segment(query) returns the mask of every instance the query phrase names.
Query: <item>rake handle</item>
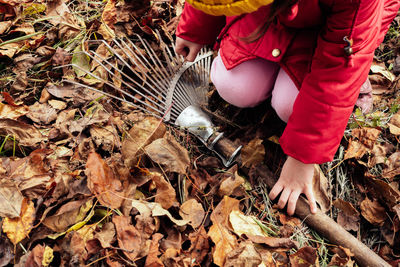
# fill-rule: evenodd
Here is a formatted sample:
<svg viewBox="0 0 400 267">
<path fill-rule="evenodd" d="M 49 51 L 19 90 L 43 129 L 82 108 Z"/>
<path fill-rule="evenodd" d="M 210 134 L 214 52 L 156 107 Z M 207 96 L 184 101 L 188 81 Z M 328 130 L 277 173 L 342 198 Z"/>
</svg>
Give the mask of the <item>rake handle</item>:
<svg viewBox="0 0 400 267">
<path fill-rule="evenodd" d="M 241 146 L 237 145 L 229 139 L 223 136 L 222 133 L 216 132 L 208 139 L 208 145 L 221 157 L 225 160 L 224 165 L 227 166 L 231 165 L 235 159 L 238 155 L 241 149 Z"/>
</svg>

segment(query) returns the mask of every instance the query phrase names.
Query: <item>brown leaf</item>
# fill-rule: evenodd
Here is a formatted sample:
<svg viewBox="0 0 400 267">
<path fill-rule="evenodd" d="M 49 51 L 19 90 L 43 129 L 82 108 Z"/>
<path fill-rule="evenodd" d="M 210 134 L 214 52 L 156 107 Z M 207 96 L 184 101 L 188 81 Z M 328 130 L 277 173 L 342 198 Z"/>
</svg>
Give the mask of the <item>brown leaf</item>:
<svg viewBox="0 0 400 267">
<path fill-rule="evenodd" d="M 237 196 L 238 195 L 244 195 L 245 193 L 241 186 L 245 183 L 245 179 L 241 176 L 239 175 L 237 171 L 236 172 L 235 170 L 233 175 L 230 169 L 227 173 L 228 177 L 222 181 L 218 191 L 218 194 L 221 196 L 227 195 L 228 196 L 233 195 Z"/>
<path fill-rule="evenodd" d="M 196 228 L 200 226 L 204 218 L 205 214 L 205 212 L 201 204 L 199 203 L 194 199 L 189 199 L 182 204 L 179 211 L 180 216 L 184 219 L 190 221 L 190 226 L 191 224 L 193 228 Z"/>
<path fill-rule="evenodd" d="M 6 217 L 3 221 L 2 226 L 3 232 L 7 234 L 7 236 L 14 245 L 18 244 L 21 241 L 27 237 L 32 229 L 33 223 L 35 219 L 35 210 L 33 202 L 25 199 L 22 204 L 21 212 L 20 217 L 11 219 Z"/>
<path fill-rule="evenodd" d="M 376 179 L 365 174 L 365 178 L 366 184 L 370 192 L 375 198 L 379 199 L 382 203 L 386 203 L 389 207 L 391 207 L 397 204 L 400 200 L 400 194 L 399 190 L 398 190 L 390 184 L 380 179 Z"/>
<path fill-rule="evenodd" d="M 52 58 L 51 59 L 54 66 L 58 66 L 65 65 L 70 63 L 72 58 L 72 55 L 62 48 L 58 47 L 55 52 Z"/>
<path fill-rule="evenodd" d="M 44 266 L 42 264 L 43 256 L 45 249 L 45 247 L 39 244 L 35 246 L 29 254 L 27 260 L 25 264 L 27 264 L 24 266 L 35 267 L 40 267 Z"/>
<path fill-rule="evenodd" d="M 33 105 L 29 106 L 29 112 L 26 116 L 36 123 L 45 124 L 49 124 L 57 119 L 57 111 L 48 104 L 47 103 L 41 104 L 37 102 Z"/>
<path fill-rule="evenodd" d="M 368 166 L 371 167 L 375 166 L 377 164 L 385 163 L 387 160 L 387 155 L 395 149 L 395 147 L 391 144 L 385 143 L 383 144 L 375 144 L 371 152 L 371 156 L 368 161 Z"/>
<path fill-rule="evenodd" d="M 256 235 L 258 236 L 252 235 L 246 235 L 250 241 L 254 242 L 252 243 L 263 244 L 272 248 L 286 248 L 290 249 L 295 248 L 293 249 L 298 249 L 299 245 L 297 242 L 289 238 L 284 238 L 272 237 L 264 236 Z"/>
<path fill-rule="evenodd" d="M 319 266 L 317 251 L 315 248 L 308 246 L 300 248 L 296 253 L 290 255 L 289 257 L 291 265 L 291 266 L 296 267 L 304 267 L 315 266 Z"/>
<path fill-rule="evenodd" d="M 125 216 L 113 216 L 112 220 L 115 225 L 119 247 L 124 250 L 123 252 L 130 260 L 135 261 L 142 249 L 142 241 L 140 233 L 131 223 L 131 217 Z"/>
<path fill-rule="evenodd" d="M 400 175 L 400 152 L 396 152 L 389 156 L 385 164 L 387 167 L 382 172 L 382 177 L 386 178 L 391 179 L 398 175 Z"/>
<path fill-rule="evenodd" d="M 56 49 L 52 48 L 54 47 L 43 45 L 45 46 L 40 46 L 36 51 L 37 54 L 44 57 L 48 57 L 54 55 L 56 51 Z"/>
<path fill-rule="evenodd" d="M 265 153 L 265 149 L 262 143 L 263 141 L 262 139 L 256 138 L 252 140 L 251 140 L 247 145 L 242 148 L 241 152 L 241 156 L 243 160 L 242 166 L 248 167 L 249 169 L 252 165 L 256 165 L 263 162 L 264 161 Z"/>
<path fill-rule="evenodd" d="M 11 86 L 11 89 L 17 91 L 25 91 L 28 85 L 28 78 L 26 72 L 27 71 L 21 71 L 23 72 L 18 72 L 15 80 Z"/>
<path fill-rule="evenodd" d="M 160 255 L 159 246 L 159 242 L 163 237 L 163 235 L 159 233 L 155 233 L 152 237 L 152 240 L 148 255 L 147 256 L 144 267 L 164 267 L 164 265 L 158 257 L 159 253 Z"/>
<path fill-rule="evenodd" d="M 0 56 L 6 56 L 10 58 L 13 58 L 15 54 L 19 51 L 22 46 L 23 48 L 23 43 L 21 42 L 17 42 L 19 43 L 13 42 L 15 43 L 11 43 L 3 45 L 0 48 Z"/>
<path fill-rule="evenodd" d="M 176 194 L 175 190 L 172 186 L 164 177 L 161 173 L 155 172 L 150 172 L 149 174 L 151 178 L 154 182 L 156 186 L 157 190 L 155 200 L 158 203 L 165 209 L 169 209 L 173 204 L 177 202 L 176 198 Z"/>
<path fill-rule="evenodd" d="M 322 211 L 325 212 L 329 210 L 331 205 L 330 199 L 329 184 L 328 180 L 327 179 L 320 168 L 319 165 L 315 164 L 314 167 L 313 188 L 313 190 L 316 201 L 319 205 Z"/>
<path fill-rule="evenodd" d="M 331 252 L 335 253 L 330 262 L 328 266 L 338 266 L 353 267 L 354 265 L 354 261 L 351 260 L 351 257 L 355 255 L 348 249 L 340 246 L 336 247 L 333 247 Z"/>
<path fill-rule="evenodd" d="M 202 263 L 204 258 L 208 255 L 210 246 L 207 233 L 205 229 L 202 225 L 199 230 L 197 232 L 193 232 L 189 234 L 189 238 L 191 242 L 191 247 L 186 251 L 190 254 L 190 258 L 193 259 L 193 264 L 198 264 Z"/>
<path fill-rule="evenodd" d="M 360 158 L 368 151 L 373 148 L 374 145 L 381 132 L 380 130 L 374 128 L 370 128 L 364 127 L 365 128 L 358 129 L 354 129 L 352 130 L 352 134 L 353 138 L 349 140 L 349 146 L 345 154 L 344 159 L 355 158 L 359 159 Z M 354 138 L 358 139 L 358 141 L 357 142 Z"/>
<path fill-rule="evenodd" d="M 228 253 L 227 256 L 226 261 L 224 265 L 226 267 L 247 266 L 245 267 L 259 266 L 262 262 L 262 258 L 255 248 L 253 243 L 249 242 L 241 242 L 239 246 L 233 250 Z"/>
<path fill-rule="evenodd" d="M 400 135 L 400 110 L 399 112 L 393 115 L 389 123 L 388 123 L 391 134 L 396 135 Z"/>
<path fill-rule="evenodd" d="M 56 232 L 63 232 L 67 230 L 71 226 L 81 221 L 83 221 L 86 216 L 87 212 L 91 209 L 93 204 L 91 200 L 84 199 L 82 200 L 72 201 L 65 204 L 53 215 L 46 218 L 43 222 L 45 226 Z"/>
<path fill-rule="evenodd" d="M 25 123 L 10 119 L 0 119 L 0 135 L 7 136 L 5 135 L 15 136 L 16 140 L 18 141 L 20 145 L 25 146 L 31 147 L 35 147 L 39 146 L 39 143 L 47 139 L 33 126 Z"/>
<path fill-rule="evenodd" d="M 105 126 L 100 127 L 94 126 L 90 127 L 90 134 L 94 142 L 98 147 L 102 147 L 104 151 L 112 151 L 116 148 L 120 150 L 121 144 L 117 131 L 113 125 L 107 125 Z"/>
<path fill-rule="evenodd" d="M 101 204 L 111 208 L 116 209 L 120 207 L 122 203 L 124 195 L 123 188 L 120 180 L 115 176 L 113 171 L 103 160 L 100 155 L 95 152 L 90 152 L 86 165 L 86 174 L 88 178 L 88 187 L 94 195 L 95 194 Z"/>
<path fill-rule="evenodd" d="M 113 26 L 116 24 L 117 20 L 117 14 L 115 6 L 115 0 L 110 0 L 110 2 L 109 0 L 104 8 L 102 15 L 102 19 L 105 23 L 106 25 L 112 29 L 116 28 Z"/>
<path fill-rule="evenodd" d="M 135 124 L 129 132 L 127 137 L 124 141 L 122 145 L 122 154 L 126 166 L 130 167 L 134 166 L 137 162 L 138 158 L 144 153 L 144 147 L 149 144 L 153 141 L 161 137 L 165 134 L 166 130 L 165 125 L 159 120 L 153 117 L 147 117 Z"/>
<path fill-rule="evenodd" d="M 20 106 L 14 106 L 6 104 L 0 103 L 0 117 L 4 119 L 11 119 L 15 120 L 21 117 L 22 116 L 26 115 L 29 111 L 28 112 L 28 107 L 24 105 Z"/>
<path fill-rule="evenodd" d="M 237 247 L 237 240 L 235 236 L 229 232 L 227 228 L 222 225 L 218 223 L 214 224 L 209 228 L 208 235 L 215 244 L 215 248 L 213 254 L 213 261 L 216 265 L 220 266 L 224 266 L 226 258 L 228 253 Z"/>
<path fill-rule="evenodd" d="M 338 224 L 345 228 L 348 232 L 350 230 L 357 231 L 359 230 L 360 213 L 354 208 L 352 204 L 348 202 L 341 199 L 337 199 L 333 202 L 333 206 L 340 210 L 339 211 L 337 219 Z"/>
<path fill-rule="evenodd" d="M 219 203 L 212 213 L 211 216 L 211 221 L 215 224 L 220 224 L 224 226 L 225 227 L 230 228 L 229 217 L 230 213 L 234 210 L 239 211 L 239 200 L 225 196 L 224 196 L 223 200 Z"/>
<path fill-rule="evenodd" d="M 1 21 L 0 24 L 0 34 L 2 34 L 8 30 L 11 26 L 12 25 L 12 21 Z"/>
<path fill-rule="evenodd" d="M 145 147 L 146 154 L 155 162 L 163 166 L 166 171 L 172 172 L 176 172 L 181 174 L 185 174 L 187 169 L 190 164 L 190 160 L 188 152 L 185 148 L 178 143 L 172 135 L 167 133 L 163 138 L 160 138 L 154 141 L 150 144 Z"/>
<path fill-rule="evenodd" d="M 41 58 L 37 57 L 32 56 L 34 55 L 28 54 L 22 54 L 14 59 L 14 69 L 13 67 L 14 72 L 18 73 L 25 72 L 32 68 L 35 65 L 40 62 Z"/>
<path fill-rule="evenodd" d="M 360 207 L 362 216 L 373 225 L 382 225 L 386 219 L 387 215 L 386 214 L 385 208 L 381 206 L 377 200 L 375 198 L 372 202 L 369 198 L 366 198 L 361 202 Z"/>
<path fill-rule="evenodd" d="M 16 218 L 20 216 L 23 200 L 24 199 L 21 193 L 18 189 L 13 182 L 7 179 L 1 179 L 0 182 L 0 217 Z"/>
<path fill-rule="evenodd" d="M 116 233 L 115 228 L 113 223 L 109 222 L 103 225 L 100 231 L 95 233 L 95 237 L 100 243 L 103 248 L 110 248 L 115 238 Z"/>
</svg>

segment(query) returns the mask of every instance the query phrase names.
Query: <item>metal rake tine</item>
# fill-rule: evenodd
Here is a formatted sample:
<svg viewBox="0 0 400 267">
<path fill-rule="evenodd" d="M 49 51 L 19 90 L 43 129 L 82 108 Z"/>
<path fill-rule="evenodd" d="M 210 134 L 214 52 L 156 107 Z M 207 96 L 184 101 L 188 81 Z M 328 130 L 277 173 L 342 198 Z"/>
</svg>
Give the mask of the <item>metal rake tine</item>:
<svg viewBox="0 0 400 267">
<path fill-rule="evenodd" d="M 100 90 L 98 89 L 84 84 L 69 80 L 62 80 L 62 82 L 66 82 L 69 83 L 86 88 L 88 89 L 102 94 L 118 100 L 122 102 L 124 102 L 137 108 L 160 119 L 161 118 L 163 118 L 159 115 L 146 109 L 139 105 L 137 105 L 127 100 L 111 94 Z M 162 114 L 162 112 L 158 110 L 156 111 Z"/>
<path fill-rule="evenodd" d="M 111 83 L 86 70 L 79 66 L 75 64 L 68 64 L 61 67 L 70 66 L 77 68 L 82 71 L 89 75 L 106 84 L 111 87 L 115 90 L 120 92 L 128 96 L 142 104 L 162 114 L 165 111 L 161 111 L 152 106 L 140 99 L 117 87 L 115 86 Z M 83 84 L 77 83 L 79 84 L 84 86 Z"/>
<path fill-rule="evenodd" d="M 159 97 L 133 79 L 128 75 L 123 72 L 116 67 L 112 65 L 109 61 L 105 60 L 106 63 L 113 69 L 118 72 L 137 86 L 156 99 Z M 84 52 L 86 54 L 91 58 L 94 60 L 104 68 L 110 75 L 115 77 L 125 85 L 135 92 L 146 98 L 148 97 L 142 93 L 135 88 L 133 87 L 128 83 L 114 75 L 107 67 L 102 64 L 99 60 L 92 56 L 88 53 Z M 90 52 L 91 52 L 98 57 L 101 58 L 97 53 L 91 50 Z M 154 104 L 160 105 L 158 103 L 154 102 Z M 155 91 L 156 91 L 152 86 L 151 88 Z M 151 99 L 148 100 L 152 101 Z"/>
<path fill-rule="evenodd" d="M 132 68 L 131 64 L 130 64 L 124 60 L 122 56 L 113 48 L 108 44 L 105 42 L 104 42 L 106 46 L 110 49 L 110 51 L 114 53 L 123 64 L 130 69 L 133 73 L 139 77 L 143 74 L 148 80 L 152 82 L 154 86 L 160 87 L 160 84 L 156 81 L 153 80 L 147 73 L 140 73 Z M 131 61 L 133 60 L 133 64 L 138 66 L 138 65 L 124 50 L 124 48 L 120 46 L 120 45 L 115 39 L 114 41 L 117 45 L 123 52 Z M 156 90 L 152 85 L 147 82 L 147 80 L 142 79 L 143 83 L 147 85 L 153 90 L 156 92 L 160 92 L 160 90 Z M 134 55 L 134 52 L 133 51 L 129 51 L 132 52 Z"/>
<path fill-rule="evenodd" d="M 145 64 L 131 48 L 127 45 L 125 41 L 121 39 L 121 43 L 120 43 L 116 40 L 113 41 L 119 46 L 124 53 L 129 59 L 131 62 L 132 60 L 135 65 L 139 66 L 135 60 L 125 51 L 127 49 L 136 59 L 147 71 L 152 72 L 154 73 L 155 77 L 151 77 L 146 73 L 144 73 L 145 77 L 150 80 L 151 80 L 154 85 L 155 86 L 160 87 L 164 90 L 163 91 L 167 90 L 168 86 L 168 85 L 165 81 L 167 78 L 160 75 L 158 70 L 154 69 L 153 65 L 147 61 L 146 57 L 143 55 L 139 48 L 128 39 L 128 40 L 133 47 L 139 52 L 141 57 L 147 64 Z M 123 48 L 121 44 L 125 45 L 125 49 Z"/>
</svg>

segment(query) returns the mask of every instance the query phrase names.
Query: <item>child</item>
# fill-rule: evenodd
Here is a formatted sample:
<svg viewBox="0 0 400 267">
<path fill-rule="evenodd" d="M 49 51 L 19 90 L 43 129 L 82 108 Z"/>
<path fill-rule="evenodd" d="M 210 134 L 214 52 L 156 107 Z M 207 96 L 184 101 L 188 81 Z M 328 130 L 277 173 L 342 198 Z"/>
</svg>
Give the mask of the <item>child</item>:
<svg viewBox="0 0 400 267">
<path fill-rule="evenodd" d="M 313 165 L 331 161 L 338 147 L 356 101 L 364 102 L 364 111 L 370 108 L 364 99 L 371 99 L 371 89 L 368 79 L 368 74 L 376 47 L 382 42 L 385 34 L 400 6 L 400 0 L 276 0 L 271 4 L 266 0 L 260 8 L 249 5 L 246 9 L 252 13 L 240 14 L 246 10 L 233 9 L 232 6 L 221 4 L 209 4 L 214 1 L 187 0 L 177 30 L 176 51 L 189 61 L 193 61 L 201 47 L 206 44 L 213 44 L 217 39 L 220 46 L 219 54 L 214 61 L 211 70 L 211 79 L 222 98 L 234 105 L 241 107 L 252 107 L 271 96 L 271 103 L 280 118 L 288 123 L 280 140 L 281 147 L 288 157 L 284 165 L 279 179 L 270 192 L 270 198 L 274 199 L 280 194 L 278 207 L 283 208 L 287 205 L 287 213 L 293 215 L 299 195 L 304 193 L 309 201 L 311 212 L 315 213 L 317 208 L 312 190 Z M 235 2 L 257 3 L 264 2 L 259 0 L 241 0 Z M 228 17 L 209 15 L 215 14 L 240 15 Z"/>
</svg>

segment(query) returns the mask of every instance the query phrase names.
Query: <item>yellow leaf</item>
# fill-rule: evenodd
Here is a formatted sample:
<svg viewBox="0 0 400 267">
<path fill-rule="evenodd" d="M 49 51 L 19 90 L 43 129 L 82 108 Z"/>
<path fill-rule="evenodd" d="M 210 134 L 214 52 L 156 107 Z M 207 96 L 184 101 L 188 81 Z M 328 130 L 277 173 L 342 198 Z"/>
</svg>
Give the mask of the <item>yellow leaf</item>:
<svg viewBox="0 0 400 267">
<path fill-rule="evenodd" d="M 227 254 L 231 251 L 236 247 L 237 247 L 237 242 L 236 237 L 229 232 L 229 230 L 220 224 L 215 224 L 211 226 L 209 230 L 208 235 L 215 244 L 215 249 L 213 253 L 213 261 L 216 265 L 220 266 L 224 266 Z"/>
<path fill-rule="evenodd" d="M 52 261 L 54 257 L 53 253 L 53 249 L 47 246 L 46 246 L 44 250 L 42 262 L 42 265 L 45 267 L 49 266 L 49 265 Z"/>
<path fill-rule="evenodd" d="M 245 215 L 241 212 L 237 210 L 233 210 L 229 215 L 229 219 L 233 228 L 235 233 L 239 236 L 243 235 L 241 234 L 256 236 L 265 236 L 264 232 L 263 231 L 257 223 L 254 217 Z"/>
<path fill-rule="evenodd" d="M 28 236 L 32 228 L 33 223 L 35 218 L 35 211 L 33 202 L 26 199 L 23 200 L 20 217 L 11 219 L 9 218 L 4 218 L 3 225 L 3 232 L 6 233 L 11 242 L 15 245 L 21 241 Z"/>
</svg>

